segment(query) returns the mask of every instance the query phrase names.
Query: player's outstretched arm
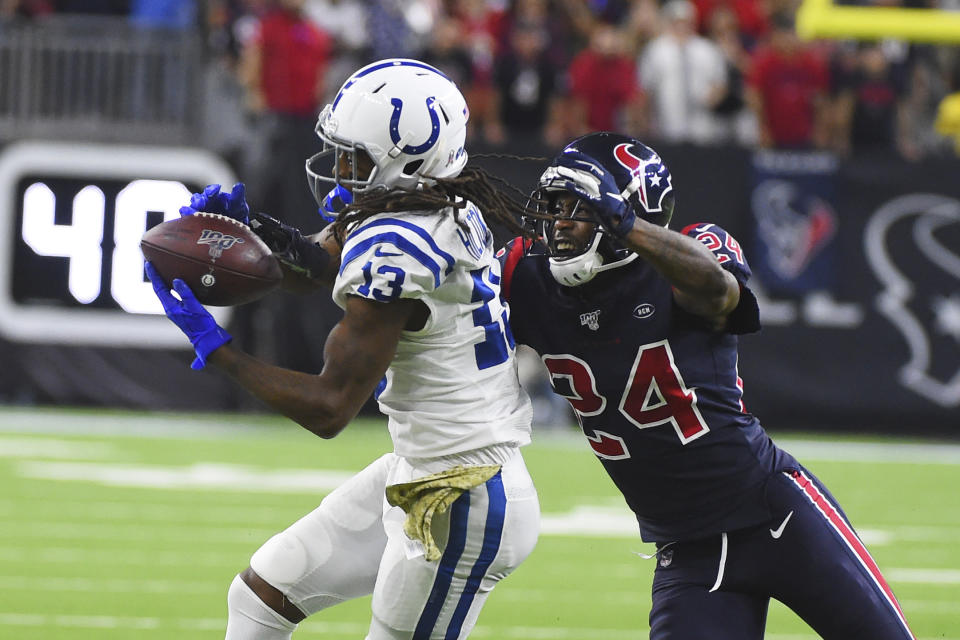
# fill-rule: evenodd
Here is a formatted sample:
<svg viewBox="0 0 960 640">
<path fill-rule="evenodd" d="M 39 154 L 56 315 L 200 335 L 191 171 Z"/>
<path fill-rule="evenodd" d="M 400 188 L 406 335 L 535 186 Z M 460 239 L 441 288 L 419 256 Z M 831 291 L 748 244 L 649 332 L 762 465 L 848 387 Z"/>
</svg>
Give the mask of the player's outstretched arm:
<svg viewBox="0 0 960 640">
<path fill-rule="evenodd" d="M 700 242 L 685 235 L 637 218 L 620 241 L 647 261 L 671 283 L 677 304 L 689 312 L 712 321 L 719 330 L 726 318 L 738 306 L 740 295 L 740 287 L 734 275 L 721 267 L 715 255 Z"/>
<path fill-rule="evenodd" d="M 687 311 L 710 320 L 717 329 L 722 328 L 728 314 L 737 307 L 740 293 L 739 284 L 734 276 L 722 268 L 713 254 L 701 243 L 684 235 L 646 221 L 639 217 L 621 194 L 614 177 L 590 156 L 574 151 L 565 153 L 557 162 L 557 174 L 566 179 L 565 188 L 578 195 L 605 230 L 656 268 L 673 285 L 676 302 Z"/>
<path fill-rule="evenodd" d="M 324 351 L 324 367 L 319 375 L 305 374 L 265 363 L 229 345 L 222 346 L 209 355 L 208 361 L 226 373 L 253 395 L 313 433 L 324 438 L 333 438 L 354 418 L 382 378 L 394 355 L 402 331 L 418 309 L 416 300 L 399 300 L 383 303 L 352 296 L 347 301 L 344 317 L 329 334 Z"/>
<path fill-rule="evenodd" d="M 194 347 L 197 356 L 191 367 L 199 370 L 212 363 L 228 374 L 250 393 L 318 436 L 330 438 L 338 434 L 357 413 L 381 380 L 393 357 L 403 330 L 414 323 L 422 323 L 422 302 L 404 299 L 383 303 L 352 296 L 348 298 L 344 317 L 329 334 L 324 351 L 325 366 L 319 375 L 307 374 L 267 364 L 230 345 L 231 335 L 221 328 L 182 280 L 172 282 L 176 295 L 148 261 L 145 269 L 168 318 L 182 330 Z"/>
</svg>

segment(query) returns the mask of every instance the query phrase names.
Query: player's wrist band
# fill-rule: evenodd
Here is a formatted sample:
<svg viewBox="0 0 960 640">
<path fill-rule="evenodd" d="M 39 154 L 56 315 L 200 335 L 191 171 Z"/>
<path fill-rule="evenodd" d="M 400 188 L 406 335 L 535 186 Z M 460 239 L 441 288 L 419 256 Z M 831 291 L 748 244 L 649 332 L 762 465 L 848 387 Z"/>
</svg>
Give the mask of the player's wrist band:
<svg viewBox="0 0 960 640">
<path fill-rule="evenodd" d="M 307 276 L 311 278 L 317 278 L 322 274 L 328 265 L 331 259 L 330 254 L 320 245 L 305 238 L 298 234 L 294 254 L 298 259 L 297 262 L 299 266 L 305 270 Z"/>
</svg>

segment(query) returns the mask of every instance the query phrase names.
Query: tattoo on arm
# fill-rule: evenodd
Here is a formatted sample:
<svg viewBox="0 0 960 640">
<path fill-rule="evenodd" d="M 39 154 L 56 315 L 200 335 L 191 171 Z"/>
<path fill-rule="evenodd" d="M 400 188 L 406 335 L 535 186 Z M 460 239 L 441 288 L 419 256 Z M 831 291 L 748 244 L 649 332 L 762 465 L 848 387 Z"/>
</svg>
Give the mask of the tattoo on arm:
<svg viewBox="0 0 960 640">
<path fill-rule="evenodd" d="M 720 322 L 735 308 L 739 300 L 739 285 L 734 276 L 721 267 L 713 253 L 696 240 L 677 232 L 641 221 L 636 225 L 624 239 L 624 244 L 637 253 L 670 282 L 674 289 L 674 294 L 678 304 L 691 313 Z"/>
</svg>

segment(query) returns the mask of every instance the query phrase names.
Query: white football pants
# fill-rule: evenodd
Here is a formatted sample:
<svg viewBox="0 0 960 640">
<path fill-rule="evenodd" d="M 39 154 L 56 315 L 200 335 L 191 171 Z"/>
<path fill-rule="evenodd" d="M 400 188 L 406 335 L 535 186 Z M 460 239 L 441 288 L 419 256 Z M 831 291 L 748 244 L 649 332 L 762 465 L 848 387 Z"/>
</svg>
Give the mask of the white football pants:
<svg viewBox="0 0 960 640">
<path fill-rule="evenodd" d="M 459 640 L 468 636 L 487 597 L 497 582 L 513 571 L 534 548 L 540 529 L 540 511 L 536 491 L 518 449 L 502 445 L 439 459 L 408 459 L 387 453 L 328 495 L 315 510 L 266 542 L 251 558 L 250 566 L 308 616 L 343 601 L 373 593 L 372 618 L 367 640 Z M 460 464 L 502 464 L 502 470 L 485 483 L 461 495 L 446 513 L 435 516 L 432 525 L 434 537 L 443 554 L 438 562 L 425 561 L 422 543 L 410 540 L 402 530 L 406 513 L 386 503 L 385 487 L 408 481 Z"/>
</svg>

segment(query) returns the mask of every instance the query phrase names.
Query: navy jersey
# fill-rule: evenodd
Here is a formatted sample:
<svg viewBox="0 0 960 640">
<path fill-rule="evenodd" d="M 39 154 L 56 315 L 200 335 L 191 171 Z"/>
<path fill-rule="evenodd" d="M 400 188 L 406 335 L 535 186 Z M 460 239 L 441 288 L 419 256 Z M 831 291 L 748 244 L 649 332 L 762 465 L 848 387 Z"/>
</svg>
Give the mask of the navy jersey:
<svg viewBox="0 0 960 640">
<path fill-rule="evenodd" d="M 742 384 L 737 372 L 738 334 L 760 330 L 757 301 L 746 285 L 751 272 L 736 241 L 715 224 L 696 224 L 682 231 L 704 243 L 741 284 L 741 300 L 723 332 L 712 331 L 704 320 L 685 311 L 675 304 L 670 283 L 641 258 L 621 267 L 598 274 L 593 281 L 578 287 L 563 287 L 550 275 L 548 259 L 515 241 L 500 254 L 505 266 L 503 292 L 511 307 L 511 324 L 516 341 L 534 348 L 549 370 L 554 391 L 569 400 L 592 448 L 638 518 L 643 540 L 653 542 L 693 539 L 768 521 L 770 514 L 764 498 L 764 483 L 774 473 L 797 463 L 774 445 L 756 419 L 742 404 Z"/>
</svg>

